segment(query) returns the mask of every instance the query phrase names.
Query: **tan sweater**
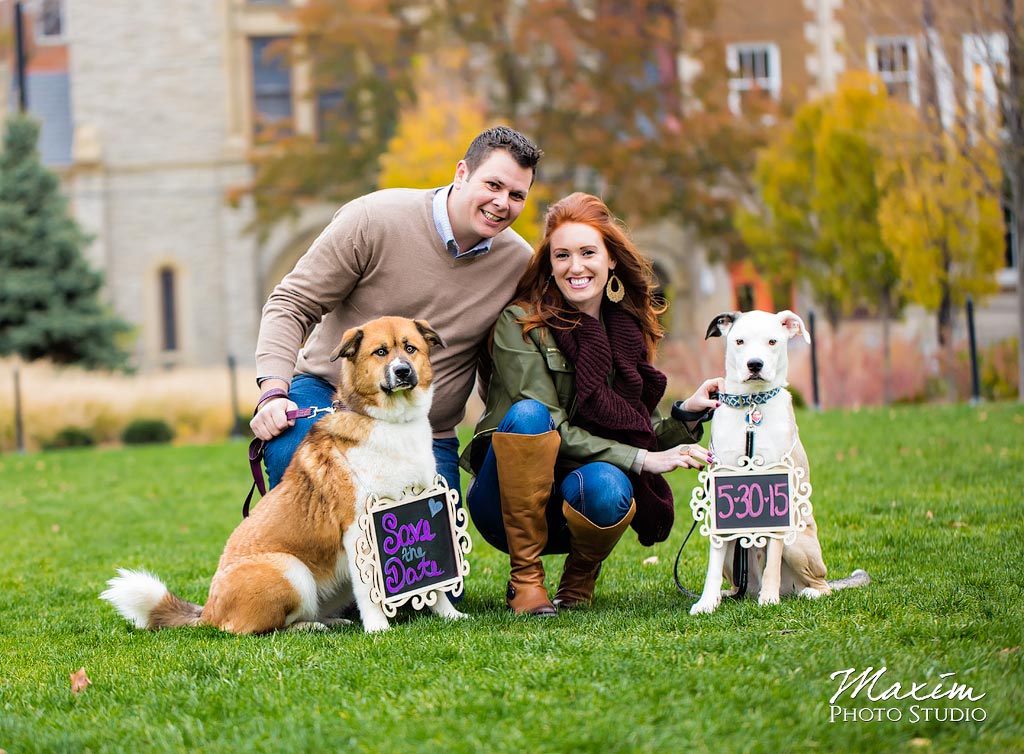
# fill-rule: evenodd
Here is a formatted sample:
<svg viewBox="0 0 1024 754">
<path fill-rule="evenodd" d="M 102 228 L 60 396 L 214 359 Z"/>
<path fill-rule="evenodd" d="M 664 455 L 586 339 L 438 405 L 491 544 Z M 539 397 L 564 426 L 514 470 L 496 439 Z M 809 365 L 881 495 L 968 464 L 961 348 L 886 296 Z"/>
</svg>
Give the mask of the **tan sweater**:
<svg viewBox="0 0 1024 754">
<path fill-rule="evenodd" d="M 456 261 L 443 244 L 434 225 L 432 213 L 433 190 L 387 189 L 353 200 L 339 209 L 331 222 L 272 293 L 263 310 L 256 354 L 257 376 L 290 378 L 294 374 L 309 373 L 335 384 L 339 368 L 328 359 L 347 329 L 380 316 L 394 315 L 427 320 L 448 346 L 430 355 L 435 372 L 435 395 L 430 417 L 435 437 L 451 437 L 465 410 L 465 405 L 474 384 L 478 350 L 498 315 L 509 302 L 532 253 L 530 246 L 510 228 L 495 236 L 488 254 Z"/>
</svg>

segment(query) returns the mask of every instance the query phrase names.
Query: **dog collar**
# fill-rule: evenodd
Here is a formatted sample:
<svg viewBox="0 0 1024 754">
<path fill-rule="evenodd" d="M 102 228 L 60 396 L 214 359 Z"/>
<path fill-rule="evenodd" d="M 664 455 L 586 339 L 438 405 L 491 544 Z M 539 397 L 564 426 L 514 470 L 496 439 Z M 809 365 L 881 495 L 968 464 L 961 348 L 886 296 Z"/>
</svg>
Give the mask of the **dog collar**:
<svg viewBox="0 0 1024 754">
<path fill-rule="evenodd" d="M 726 405 L 735 408 L 747 408 L 764 404 L 781 392 L 782 387 L 777 387 L 769 391 L 750 394 L 731 394 L 719 393 L 719 400 Z"/>
<path fill-rule="evenodd" d="M 749 409 L 745 415 L 746 431 L 746 446 L 745 455 L 753 459 L 754 449 L 754 428 L 760 425 L 764 416 L 756 406 L 765 404 L 781 391 L 781 387 L 777 387 L 769 391 L 750 394 L 726 394 L 720 393 L 718 397 L 721 402 L 730 407 L 740 409 L 745 408 Z"/>
</svg>

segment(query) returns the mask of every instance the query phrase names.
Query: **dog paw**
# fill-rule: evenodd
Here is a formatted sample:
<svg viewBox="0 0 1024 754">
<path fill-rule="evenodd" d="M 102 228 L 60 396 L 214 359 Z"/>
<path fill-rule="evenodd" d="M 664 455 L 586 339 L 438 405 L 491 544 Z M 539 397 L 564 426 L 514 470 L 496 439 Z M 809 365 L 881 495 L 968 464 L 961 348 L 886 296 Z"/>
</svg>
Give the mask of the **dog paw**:
<svg viewBox="0 0 1024 754">
<path fill-rule="evenodd" d="M 324 632 L 328 630 L 328 626 L 321 622 L 315 621 L 297 621 L 286 628 L 290 631 L 315 633 L 318 632 Z"/>
<path fill-rule="evenodd" d="M 767 605 L 775 605 L 779 604 L 780 600 L 779 594 L 776 593 L 770 594 L 763 592 L 758 596 L 758 604 L 762 606 Z"/>
<path fill-rule="evenodd" d="M 461 612 L 457 610 L 453 610 L 452 612 L 443 616 L 445 618 L 449 620 L 459 620 L 466 619 L 470 617 L 468 614 Z"/>
<path fill-rule="evenodd" d="M 353 621 L 345 618 L 335 617 L 337 618 L 329 618 L 321 619 L 322 623 L 329 628 L 352 625 Z"/>
<path fill-rule="evenodd" d="M 363 628 L 366 633 L 379 633 L 389 630 L 390 626 L 386 618 L 381 618 L 377 619 L 371 618 L 363 619 Z"/>
<path fill-rule="evenodd" d="M 799 592 L 799 596 L 804 598 L 811 599 L 817 599 L 822 596 L 822 592 L 812 587 L 807 587 Z"/>
<path fill-rule="evenodd" d="M 693 605 L 690 610 L 690 615 L 707 614 L 711 614 L 716 610 L 720 603 L 720 595 L 718 599 L 713 598 L 709 599 L 703 598 Z"/>
</svg>

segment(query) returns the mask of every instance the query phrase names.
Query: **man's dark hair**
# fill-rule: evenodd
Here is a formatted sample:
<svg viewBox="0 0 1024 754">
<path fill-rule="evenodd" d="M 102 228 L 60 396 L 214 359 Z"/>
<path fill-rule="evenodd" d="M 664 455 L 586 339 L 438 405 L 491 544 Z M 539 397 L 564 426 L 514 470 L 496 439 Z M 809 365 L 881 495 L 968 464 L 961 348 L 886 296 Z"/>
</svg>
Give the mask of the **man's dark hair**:
<svg viewBox="0 0 1024 754">
<path fill-rule="evenodd" d="M 531 169 L 535 179 L 537 170 L 536 166 L 543 154 L 541 149 L 516 130 L 503 126 L 497 126 L 484 131 L 475 138 L 467 150 L 464 159 L 471 173 L 475 171 L 488 157 L 495 149 L 504 149 L 509 153 L 520 167 Z"/>
</svg>

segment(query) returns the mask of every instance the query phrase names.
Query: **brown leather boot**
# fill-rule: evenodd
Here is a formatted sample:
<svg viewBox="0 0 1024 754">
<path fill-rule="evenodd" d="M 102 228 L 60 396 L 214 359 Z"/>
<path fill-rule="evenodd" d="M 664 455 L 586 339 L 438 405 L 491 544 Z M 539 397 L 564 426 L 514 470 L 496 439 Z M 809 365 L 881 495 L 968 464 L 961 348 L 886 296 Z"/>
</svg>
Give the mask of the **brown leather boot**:
<svg viewBox="0 0 1024 754">
<path fill-rule="evenodd" d="M 548 596 L 544 581 L 545 574 L 540 556 L 547 543 L 548 535 L 546 512 L 554 480 L 554 469 L 561 438 L 556 430 L 537 435 L 527 435 L 495 432 L 491 437 L 496 461 L 503 521 L 505 528 L 510 559 L 510 579 L 507 591 L 507 605 L 516 613 L 543 616 L 553 616 L 557 613 Z"/>
<path fill-rule="evenodd" d="M 611 527 L 599 527 L 563 501 L 563 511 L 569 527 L 571 550 L 566 559 L 554 603 L 558 610 L 563 610 L 588 605 L 592 600 L 599 571 L 602 563 L 611 552 L 631 522 L 636 510 L 636 505 L 634 500 L 628 511 L 621 521 Z"/>
</svg>

